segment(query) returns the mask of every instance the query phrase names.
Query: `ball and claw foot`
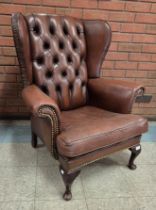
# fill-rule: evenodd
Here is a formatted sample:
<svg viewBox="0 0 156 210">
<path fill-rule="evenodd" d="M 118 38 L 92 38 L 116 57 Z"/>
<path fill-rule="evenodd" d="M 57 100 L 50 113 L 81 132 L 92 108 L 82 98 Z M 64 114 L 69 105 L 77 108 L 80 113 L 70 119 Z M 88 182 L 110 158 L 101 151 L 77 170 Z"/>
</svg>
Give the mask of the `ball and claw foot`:
<svg viewBox="0 0 156 210">
<path fill-rule="evenodd" d="M 74 182 L 75 178 L 79 175 L 80 171 L 78 171 L 68 174 L 62 167 L 61 165 L 59 169 L 60 171 L 60 173 L 63 179 L 66 189 L 65 188 L 65 193 L 63 195 L 64 200 L 68 201 L 72 199 L 71 187 L 73 182 Z"/>
<path fill-rule="evenodd" d="M 37 148 L 37 135 L 32 132 L 32 135 L 31 144 L 33 148 Z"/>
<path fill-rule="evenodd" d="M 129 169 L 134 170 L 138 167 L 133 163 L 134 164 L 130 164 L 128 165 Z"/>
<path fill-rule="evenodd" d="M 68 201 L 72 199 L 72 196 L 71 189 L 67 189 L 66 187 L 65 193 L 63 195 L 64 200 Z"/>
<path fill-rule="evenodd" d="M 134 170 L 138 167 L 134 164 L 134 161 L 139 154 L 140 154 L 141 150 L 141 145 L 137 145 L 139 146 L 136 146 L 132 148 L 130 148 L 131 154 L 131 155 L 128 165 L 129 169 Z"/>
</svg>

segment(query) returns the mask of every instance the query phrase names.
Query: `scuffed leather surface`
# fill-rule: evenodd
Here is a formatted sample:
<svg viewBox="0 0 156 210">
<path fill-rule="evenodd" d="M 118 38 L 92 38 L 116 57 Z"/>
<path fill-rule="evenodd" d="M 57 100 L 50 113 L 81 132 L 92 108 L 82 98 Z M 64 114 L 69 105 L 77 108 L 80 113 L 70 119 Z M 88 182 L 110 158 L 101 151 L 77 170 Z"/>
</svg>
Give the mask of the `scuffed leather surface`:
<svg viewBox="0 0 156 210">
<path fill-rule="evenodd" d="M 144 90 L 143 86 L 141 85 L 136 84 L 135 82 L 131 82 L 119 80 L 107 80 L 103 78 L 100 78 L 96 79 L 90 79 L 88 82 L 89 102 L 89 104 L 106 109 L 107 110 L 114 112 L 126 114 L 131 112 L 133 103 L 136 97 L 140 92 Z"/>
<path fill-rule="evenodd" d="M 86 54 L 86 50 L 84 32 L 83 25 L 81 21 L 77 19 L 67 17 L 50 15 L 42 15 L 34 14 L 27 16 L 27 19 L 30 37 L 32 54 L 32 61 L 34 78 L 35 84 L 39 86 L 42 90 L 57 102 L 62 110 L 66 110 L 78 107 L 86 103 L 86 94 L 87 72 L 86 64 L 85 60 Z"/>
<path fill-rule="evenodd" d="M 63 130 L 61 132 L 57 137 L 57 149 L 61 155 L 69 157 L 73 157 L 81 155 L 116 143 L 121 142 L 133 137 L 138 136 L 147 130 L 147 120 L 139 116 L 134 115 L 130 114 L 120 114 L 111 112 L 94 107 L 90 106 L 85 106 L 85 107 L 74 110 L 62 112 L 61 117 L 61 122 Z"/>
<path fill-rule="evenodd" d="M 110 45 L 111 39 L 111 29 L 108 23 L 102 20 L 85 20 L 83 21 L 84 25 L 84 28 L 86 40 L 86 50 L 87 48 L 86 60 L 88 72 L 88 77 L 91 78 L 95 78 L 100 77 L 101 67 L 102 64 L 104 60 L 106 54 Z"/>
<path fill-rule="evenodd" d="M 22 94 L 23 99 L 30 111 L 34 116 L 38 116 L 39 114 L 39 109 L 43 107 L 43 106 L 46 107 L 47 105 L 47 110 L 48 112 L 48 107 L 52 107 L 56 112 L 59 119 L 60 119 L 60 111 L 58 106 L 55 101 L 42 92 L 36 85 L 32 85 L 23 89 Z M 49 113 L 52 115 L 54 114 L 50 113 L 51 112 L 49 109 Z"/>
</svg>

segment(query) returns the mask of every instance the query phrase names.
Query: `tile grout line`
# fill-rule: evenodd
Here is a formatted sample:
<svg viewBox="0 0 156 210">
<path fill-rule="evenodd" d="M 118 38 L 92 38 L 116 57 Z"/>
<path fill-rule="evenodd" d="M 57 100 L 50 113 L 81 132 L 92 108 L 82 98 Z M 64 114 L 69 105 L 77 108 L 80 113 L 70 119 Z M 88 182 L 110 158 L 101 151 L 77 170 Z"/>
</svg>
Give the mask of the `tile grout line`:
<svg viewBox="0 0 156 210">
<path fill-rule="evenodd" d="M 36 210 L 36 195 L 37 181 L 37 174 L 38 160 L 38 149 L 36 148 L 37 155 L 36 160 L 36 168 L 35 181 L 35 189 L 34 202 L 34 210 Z"/>
<path fill-rule="evenodd" d="M 88 204 L 87 201 L 86 194 L 84 188 L 83 181 L 82 180 L 82 176 L 80 175 L 81 186 L 82 186 L 83 191 L 85 199 L 85 203 L 86 203 L 87 210 L 89 210 Z"/>
<path fill-rule="evenodd" d="M 137 206 L 138 209 L 139 207 L 139 203 L 136 201 L 135 196 L 134 196 L 132 191 L 129 192 L 131 192 L 131 198 L 133 198 L 135 202 L 135 203 Z M 123 177 L 125 181 L 128 185 L 129 187 L 130 185 L 130 184 L 127 180 L 125 172 L 123 171 L 124 176 Z M 121 168 L 118 169 L 121 171 L 122 174 Z M 131 188 L 129 189 L 131 190 Z M 130 170 L 130 169 L 129 168 L 129 170 Z"/>
</svg>

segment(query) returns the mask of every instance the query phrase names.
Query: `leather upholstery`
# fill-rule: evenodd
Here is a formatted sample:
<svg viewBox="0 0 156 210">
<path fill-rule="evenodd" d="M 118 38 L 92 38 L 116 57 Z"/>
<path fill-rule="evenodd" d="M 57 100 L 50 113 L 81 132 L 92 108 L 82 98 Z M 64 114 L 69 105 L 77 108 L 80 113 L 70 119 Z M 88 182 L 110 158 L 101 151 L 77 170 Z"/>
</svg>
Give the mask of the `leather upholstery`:
<svg viewBox="0 0 156 210">
<path fill-rule="evenodd" d="M 33 85 L 26 87 L 22 92 L 22 96 L 24 100 L 24 101 L 32 114 L 35 116 L 37 116 L 39 111 L 43 106 L 52 107 L 55 111 L 57 114 L 58 119 L 60 119 L 60 110 L 58 106 L 55 101 L 51 98 L 49 97 L 45 94 L 35 85 Z"/>
<path fill-rule="evenodd" d="M 78 158 L 93 152 L 96 157 L 100 155 L 99 151 L 106 147 L 123 148 L 130 146 L 139 142 L 138 137 L 147 130 L 147 121 L 141 117 L 127 114 L 131 112 L 132 104 L 136 96 L 143 91 L 143 87 L 130 82 L 110 80 L 98 79 L 100 76 L 101 66 L 110 44 L 111 38 L 111 29 L 107 22 L 99 20 L 81 20 L 69 17 L 40 14 L 33 14 L 25 16 L 18 13 L 13 15 L 12 19 L 12 23 L 14 38 L 24 84 L 29 86 L 24 89 L 22 93 L 23 98 L 30 110 L 31 114 L 32 131 L 42 139 L 55 158 L 62 156 L 66 160 L 73 158 Z"/>
<path fill-rule="evenodd" d="M 48 149 L 51 151 L 55 158 L 57 158 L 56 149 L 56 144 L 55 139 L 58 134 L 60 131 L 60 118 L 61 118 L 60 114 L 60 110 L 56 102 L 51 98 L 44 93 L 35 85 L 31 85 L 27 87 L 22 91 L 22 96 L 32 115 L 31 119 L 32 123 L 32 130 L 36 133 L 37 133 L 40 138 L 44 141 Z"/>
<path fill-rule="evenodd" d="M 64 112 L 62 112 L 61 117 L 62 131 L 57 137 L 57 147 L 60 154 L 67 157 L 73 157 L 85 154 L 97 150 L 101 148 L 121 142 L 126 140 L 126 139 L 134 137 L 139 135 L 147 130 L 147 120 L 139 116 L 134 115 L 130 114 L 121 114 L 110 112 L 105 110 L 90 106 L 86 106 L 78 109 Z"/>
<path fill-rule="evenodd" d="M 86 92 L 87 72 L 85 59 L 86 53 L 86 49 L 84 35 L 84 31 L 82 22 L 78 20 L 66 17 L 62 17 L 49 15 L 28 15 L 27 18 L 28 27 L 30 35 L 30 39 L 32 52 L 32 58 L 33 74 L 35 83 L 45 92 L 52 98 L 56 100 L 62 110 L 66 110 L 77 107 L 86 103 Z"/>
<path fill-rule="evenodd" d="M 96 78 L 100 77 L 101 67 L 102 64 L 106 54 L 110 45 L 111 39 L 111 29 L 108 23 L 102 20 L 83 20 L 84 26 L 85 35 L 86 39 L 86 47 L 87 49 L 86 60 L 88 72 L 88 77 L 91 78 Z"/>
<path fill-rule="evenodd" d="M 45 145 L 49 151 L 54 157 L 56 160 L 57 158 L 56 149 L 56 145 L 55 136 L 53 136 L 58 134 L 56 132 L 52 137 L 52 128 L 51 121 L 46 118 L 42 118 L 41 116 L 35 117 L 37 116 L 31 116 L 31 128 L 34 133 L 37 134 L 37 135 L 42 141 Z"/>
<path fill-rule="evenodd" d="M 40 87 L 43 91 L 57 102 L 62 110 L 67 110 L 81 106 L 86 104 L 87 96 L 87 77 L 94 78 L 100 76 L 101 66 L 111 41 L 111 30 L 109 24 L 103 21 L 81 20 L 69 17 L 40 14 L 33 14 L 25 16 L 19 13 L 15 13 L 12 18 L 12 22 L 15 44 L 17 49 L 17 53 L 22 72 L 23 81 L 25 85 L 34 83 Z"/>
<path fill-rule="evenodd" d="M 126 114 L 131 113 L 133 103 L 135 100 L 137 96 L 143 94 L 144 90 L 144 88 L 142 85 L 131 82 L 119 80 L 107 80 L 103 78 L 98 78 L 100 79 L 90 79 L 88 82 L 89 102 L 87 103 L 113 112 L 114 112 Z"/>
<path fill-rule="evenodd" d="M 29 84 L 32 84 L 32 64 L 31 59 L 32 61 L 31 55 L 31 51 L 30 42 L 28 34 L 29 34 L 27 25 L 25 17 L 19 13 L 17 13 L 12 15 L 12 24 L 13 32 L 14 36 L 13 36 L 16 48 L 19 64 L 20 64 L 21 74 L 24 85 L 25 86 Z"/>
<path fill-rule="evenodd" d="M 82 167 L 94 162 L 98 160 L 102 159 L 110 154 L 112 154 L 118 151 L 122 151 L 121 150 L 137 146 L 140 144 L 140 140 L 141 136 L 138 136 L 131 138 L 124 141 L 120 142 L 119 143 L 107 146 L 89 153 L 75 157 L 65 157 L 60 155 L 59 158 L 59 160 L 61 164 L 66 171 L 72 172 L 75 170 L 81 169 Z"/>
</svg>

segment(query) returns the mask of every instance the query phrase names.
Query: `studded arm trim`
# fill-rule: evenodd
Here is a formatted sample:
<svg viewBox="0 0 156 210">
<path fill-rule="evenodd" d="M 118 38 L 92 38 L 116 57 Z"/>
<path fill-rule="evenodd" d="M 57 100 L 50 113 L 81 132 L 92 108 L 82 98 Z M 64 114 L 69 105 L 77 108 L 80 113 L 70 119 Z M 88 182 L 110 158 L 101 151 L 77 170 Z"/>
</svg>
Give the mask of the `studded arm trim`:
<svg viewBox="0 0 156 210">
<path fill-rule="evenodd" d="M 27 87 L 22 91 L 22 96 L 32 115 L 50 120 L 51 128 L 51 144 L 52 146 L 51 151 L 54 157 L 57 158 L 56 150 L 56 146 L 55 141 L 56 137 L 59 133 L 60 129 L 60 111 L 55 101 L 48 96 L 43 93 L 36 85 L 32 85 Z"/>
<path fill-rule="evenodd" d="M 45 118 L 49 120 L 50 120 L 51 128 L 51 143 L 52 147 L 51 148 L 51 152 L 55 159 L 58 159 L 57 149 L 56 148 L 56 144 L 55 140 L 57 135 L 59 134 L 60 130 L 59 121 L 56 110 L 55 109 L 53 106 L 45 105 L 41 106 L 40 106 L 38 110 L 37 115 L 38 117 Z"/>
</svg>

